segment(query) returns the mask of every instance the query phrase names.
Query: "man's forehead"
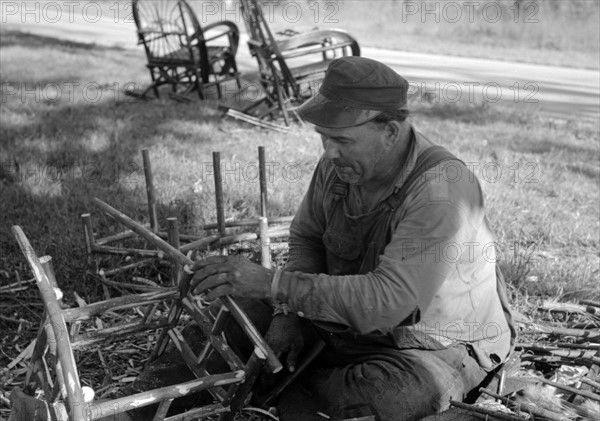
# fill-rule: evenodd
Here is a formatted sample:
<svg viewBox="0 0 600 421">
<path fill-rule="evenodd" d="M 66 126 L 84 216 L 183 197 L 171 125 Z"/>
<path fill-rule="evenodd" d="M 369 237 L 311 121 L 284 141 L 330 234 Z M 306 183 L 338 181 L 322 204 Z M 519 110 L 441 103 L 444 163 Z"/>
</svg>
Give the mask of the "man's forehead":
<svg viewBox="0 0 600 421">
<path fill-rule="evenodd" d="M 330 128 L 316 125 L 314 128 L 317 133 L 323 135 L 330 137 L 352 137 L 357 134 L 364 133 L 371 126 L 367 124 L 363 124 L 361 125 L 343 128 Z"/>
<path fill-rule="evenodd" d="M 347 135 L 349 131 L 345 128 L 328 128 L 319 126 L 315 126 L 314 129 L 318 134 L 324 135 L 330 137 L 343 137 Z"/>
</svg>

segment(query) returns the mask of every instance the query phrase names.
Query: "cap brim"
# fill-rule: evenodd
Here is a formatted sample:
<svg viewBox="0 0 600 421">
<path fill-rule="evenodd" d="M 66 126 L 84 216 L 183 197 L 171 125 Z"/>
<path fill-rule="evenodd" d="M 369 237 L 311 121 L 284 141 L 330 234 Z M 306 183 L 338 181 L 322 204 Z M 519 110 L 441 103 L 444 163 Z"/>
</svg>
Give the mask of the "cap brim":
<svg viewBox="0 0 600 421">
<path fill-rule="evenodd" d="M 300 106 L 296 110 L 302 119 L 318 126 L 329 128 L 344 128 L 357 126 L 366 123 L 379 115 L 384 111 L 370 110 L 366 110 L 340 105 L 329 100 L 322 94 L 318 93 Z"/>
</svg>

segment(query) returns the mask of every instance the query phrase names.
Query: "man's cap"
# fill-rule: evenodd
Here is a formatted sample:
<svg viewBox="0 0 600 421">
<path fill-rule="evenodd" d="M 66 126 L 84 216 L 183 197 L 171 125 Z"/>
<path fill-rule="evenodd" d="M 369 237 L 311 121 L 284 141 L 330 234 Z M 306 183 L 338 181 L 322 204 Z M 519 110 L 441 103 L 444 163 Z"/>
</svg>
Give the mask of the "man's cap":
<svg viewBox="0 0 600 421">
<path fill-rule="evenodd" d="M 297 110 L 301 118 L 318 126 L 330 128 L 343 128 L 357 126 L 370 121 L 383 112 L 406 109 L 408 85 L 407 81 L 388 66 L 380 62 L 362 57 L 351 56 L 338 59 L 330 63 L 319 91 L 316 95 L 301 105 Z"/>
</svg>

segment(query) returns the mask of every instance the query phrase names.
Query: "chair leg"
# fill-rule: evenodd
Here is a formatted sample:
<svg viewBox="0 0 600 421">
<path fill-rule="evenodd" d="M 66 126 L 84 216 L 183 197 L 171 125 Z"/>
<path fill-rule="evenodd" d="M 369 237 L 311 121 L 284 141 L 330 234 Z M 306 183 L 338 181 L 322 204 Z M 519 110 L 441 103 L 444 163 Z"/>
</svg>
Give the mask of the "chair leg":
<svg viewBox="0 0 600 421">
<path fill-rule="evenodd" d="M 158 97 L 159 99 L 159 93 L 156 78 L 154 74 L 154 69 L 152 69 L 150 70 L 152 82 L 152 88 L 157 99 Z M 147 91 L 148 90 L 144 91 L 144 96 Z"/>
<path fill-rule="evenodd" d="M 230 392 L 222 403 L 225 405 L 229 404 L 230 408 L 230 411 L 221 415 L 218 421 L 232 421 L 237 412 L 241 410 L 245 403 L 246 399 L 250 393 L 260 373 L 265 361 L 265 356 L 256 348 L 247 363 L 244 370 L 246 374 L 244 382 L 240 384 L 230 385 Z"/>
<path fill-rule="evenodd" d="M 280 109 L 282 112 L 283 116 L 286 126 L 290 126 L 290 120 L 283 93 L 280 84 L 275 85 L 277 101 Z"/>
</svg>

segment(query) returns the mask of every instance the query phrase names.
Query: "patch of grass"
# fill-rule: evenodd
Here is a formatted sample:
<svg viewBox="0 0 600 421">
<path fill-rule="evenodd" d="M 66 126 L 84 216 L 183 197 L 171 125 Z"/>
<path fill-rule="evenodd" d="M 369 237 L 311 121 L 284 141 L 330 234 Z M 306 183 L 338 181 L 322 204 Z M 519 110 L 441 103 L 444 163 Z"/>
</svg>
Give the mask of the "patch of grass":
<svg viewBox="0 0 600 421">
<path fill-rule="evenodd" d="M 311 128 L 298 125 L 288 134 L 270 132 L 222 117 L 214 100 L 185 104 L 166 99 L 132 102 L 117 89 L 130 81 L 141 87 L 149 81 L 142 54 L 39 39 L 34 36 L 3 31 L 11 41 L 2 45 L 0 79 L 21 91 L 3 96 L 0 118 L 1 193 L 0 210 L 4 221 L 0 228 L 0 285 L 31 277 L 25 261 L 10 232 L 11 225 L 21 224 L 38 254 L 53 255 L 59 286 L 64 290 L 66 302 L 72 303 L 75 290 L 91 303 L 101 298 L 98 284 L 86 275 L 87 266 L 79 214 L 92 210 L 96 234 L 104 236 L 122 229 L 95 210 L 90 200 L 97 196 L 139 221 L 147 221 L 146 201 L 141 149 L 150 150 L 161 220 L 169 216 L 178 216 L 184 233 L 201 233 L 200 225 L 215 221 L 212 151 L 220 151 L 224 175 L 227 217 L 239 219 L 253 217 L 259 213 L 259 191 L 256 168 L 258 146 L 266 145 L 270 171 L 269 194 L 271 215 L 291 215 L 298 207 L 321 151 L 321 142 Z M 428 103 L 415 98 L 410 101 L 416 127 L 470 164 L 480 178 L 490 218 L 498 238 L 501 261 L 514 288 L 533 295 L 561 295 L 570 300 L 599 296 L 600 186 L 600 146 L 598 121 L 557 120 L 484 104 L 456 104 Z M 42 312 L 34 286 L 18 296 L 3 295 L 2 316 L 28 321 L 15 341 L 21 347 L 35 334 Z M 4 335 L 1 346 L 3 364 L 19 353 L 12 336 Z M 72 93 L 53 100 L 44 91 L 51 83 L 66 89 L 66 83 L 75 83 Z M 85 89 L 91 85 L 101 87 L 99 99 L 92 101 Z M 15 329 L 14 321 L 0 319 L 1 329 Z M 33 61 L 48 70 L 30 66 Z"/>
</svg>

